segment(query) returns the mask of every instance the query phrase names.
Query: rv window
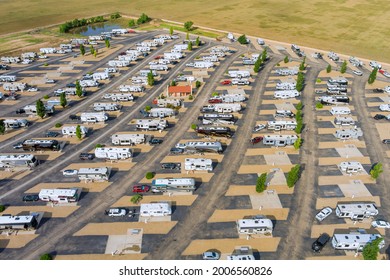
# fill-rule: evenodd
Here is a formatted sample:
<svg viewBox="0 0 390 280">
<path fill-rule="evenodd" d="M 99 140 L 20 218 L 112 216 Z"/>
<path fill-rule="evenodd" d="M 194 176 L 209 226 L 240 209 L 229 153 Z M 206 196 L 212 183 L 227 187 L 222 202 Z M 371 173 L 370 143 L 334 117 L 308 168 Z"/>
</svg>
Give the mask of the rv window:
<svg viewBox="0 0 390 280">
<path fill-rule="evenodd" d="M 345 236 L 345 239 L 349 239 L 349 237 L 347 236 Z"/>
<path fill-rule="evenodd" d="M 363 206 L 359 205 L 358 204 L 358 208 L 361 208 Z"/>
<path fill-rule="evenodd" d="M 360 237 L 358 236 L 356 236 L 356 239 L 360 239 Z"/>
<path fill-rule="evenodd" d="M 349 247 L 349 244 L 346 244 L 343 246 L 348 247 Z M 347 237 L 347 239 L 348 239 L 348 238 Z"/>
</svg>

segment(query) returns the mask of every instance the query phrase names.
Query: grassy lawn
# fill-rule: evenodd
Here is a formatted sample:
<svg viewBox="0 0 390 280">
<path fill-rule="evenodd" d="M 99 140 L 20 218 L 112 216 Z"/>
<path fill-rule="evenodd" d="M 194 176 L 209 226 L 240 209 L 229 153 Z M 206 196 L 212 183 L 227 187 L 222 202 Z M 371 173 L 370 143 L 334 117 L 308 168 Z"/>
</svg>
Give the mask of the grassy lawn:
<svg viewBox="0 0 390 280">
<path fill-rule="evenodd" d="M 301 45 L 344 53 L 377 60 L 390 62 L 390 52 L 386 52 L 390 29 L 387 28 L 390 22 L 390 1 L 344 0 L 325 1 L 321 0 L 306 1 L 302 0 L 243 0 L 238 2 L 233 0 L 217 1 L 195 0 L 165 0 L 163 4 L 158 0 L 143 1 L 139 0 L 90 0 L 80 1 L 70 0 L 60 3 L 55 0 L 1 0 L 0 5 L 0 35 L 48 25 L 61 23 L 76 18 L 95 16 L 119 11 L 124 14 L 136 16 L 144 12 L 153 18 L 159 18 L 181 22 L 191 20 L 196 25 L 208 27 L 293 43 Z"/>
</svg>

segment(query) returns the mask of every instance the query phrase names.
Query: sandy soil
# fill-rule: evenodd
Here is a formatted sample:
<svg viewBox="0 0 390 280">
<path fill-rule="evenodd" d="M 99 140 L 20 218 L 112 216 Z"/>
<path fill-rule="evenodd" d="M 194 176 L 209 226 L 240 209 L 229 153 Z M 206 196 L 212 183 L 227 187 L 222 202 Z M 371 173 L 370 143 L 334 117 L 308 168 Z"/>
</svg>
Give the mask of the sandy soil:
<svg viewBox="0 0 390 280">
<path fill-rule="evenodd" d="M 319 176 L 318 180 L 318 184 L 321 185 L 328 185 L 341 184 L 350 183 L 348 182 L 352 179 L 356 180 L 360 180 L 364 183 L 366 183 L 371 184 L 375 182 L 369 175 L 361 175 L 345 176 L 341 175 L 343 176 Z"/>
<path fill-rule="evenodd" d="M 299 154 L 299 151 L 292 147 L 290 147 L 286 146 L 288 147 L 278 148 L 274 147 L 264 148 L 250 148 L 246 150 L 245 156 L 254 156 L 259 155 L 274 154 L 280 151 L 282 151 L 288 154 Z"/>
<path fill-rule="evenodd" d="M 137 163 L 126 160 L 127 161 L 109 162 L 111 161 L 101 162 L 96 162 L 74 163 L 66 167 L 68 168 L 65 169 L 71 169 L 88 168 L 92 168 L 97 167 L 95 168 L 102 167 L 109 167 L 120 170 L 121 171 L 126 171 L 131 169 L 131 168 Z"/>
<path fill-rule="evenodd" d="M 321 209 L 327 206 L 334 208 L 336 207 L 337 203 L 346 202 L 365 202 L 363 201 L 371 202 L 375 202 L 378 207 L 380 207 L 380 197 L 376 196 L 371 196 L 367 197 L 361 197 L 353 198 L 349 197 L 337 198 L 318 198 L 316 202 L 316 209 Z"/>
<path fill-rule="evenodd" d="M 26 131 L 25 129 L 16 129 L 12 130 L 13 129 L 9 130 L 5 133 L 6 134 L 0 135 L 0 142 L 2 142 L 14 137 Z"/>
<path fill-rule="evenodd" d="M 45 212 L 43 217 L 57 218 L 61 218 L 69 216 L 71 214 L 79 208 L 79 206 L 72 207 L 70 206 L 65 207 L 57 206 L 52 207 L 48 206 L 10 206 L 2 213 L 5 214 L 17 215 L 23 212 L 40 212 L 38 211 Z"/>
<path fill-rule="evenodd" d="M 0 235 L 0 248 L 6 248 L 11 249 L 21 248 L 25 246 L 34 239 L 39 236 L 36 234 L 19 234 L 17 235 L 12 235 L 8 236 L 4 235 Z"/>
<path fill-rule="evenodd" d="M 385 139 L 389 139 L 390 137 L 390 124 L 388 123 L 375 123 L 375 125 L 379 134 L 381 140 Z"/>
<path fill-rule="evenodd" d="M 323 233 L 327 233 L 331 236 L 333 235 L 335 230 L 341 230 L 346 229 L 346 230 L 354 228 L 364 229 L 368 229 L 372 228 L 370 223 L 366 223 L 358 222 L 360 223 L 352 224 L 341 224 L 321 225 L 313 225 L 312 228 L 311 234 L 311 238 L 317 238 Z M 380 229 L 380 231 L 384 233 L 384 229 Z"/>
<path fill-rule="evenodd" d="M 234 196 L 253 195 L 257 195 L 258 193 L 256 192 L 255 185 L 231 185 L 227 191 L 225 195 L 226 196 Z M 279 194 L 292 194 L 294 190 L 293 188 L 289 188 L 284 185 L 280 185 L 282 186 L 270 186 L 266 189 L 269 190 L 274 190 Z"/>
<path fill-rule="evenodd" d="M 341 162 L 350 161 L 357 161 L 361 163 L 362 164 L 371 164 L 370 158 L 368 157 L 349 157 L 346 159 L 347 158 L 331 157 L 327 157 L 325 158 L 319 158 L 319 165 L 337 165 L 341 163 Z"/>
<path fill-rule="evenodd" d="M 266 209 L 260 209 L 262 210 L 256 209 L 232 209 L 216 210 L 209 219 L 207 223 L 224 222 L 231 222 L 236 221 L 245 217 L 251 217 L 257 215 L 263 215 L 274 218 L 278 220 L 286 220 L 289 212 L 289 208 Z"/>
<path fill-rule="evenodd" d="M 293 165 L 242 165 L 238 171 L 237 170 L 237 174 L 245 174 L 258 173 L 256 174 L 266 173 L 270 172 L 272 169 L 277 168 L 281 169 L 284 172 L 288 172 L 291 170 L 292 166 Z"/>
<path fill-rule="evenodd" d="M 353 145 L 357 147 L 358 148 L 365 148 L 366 146 L 364 141 L 354 140 L 350 140 L 348 141 L 326 142 L 319 142 L 319 148 L 321 149 L 338 148 L 338 147 L 342 148 L 346 146 L 347 145 Z"/>
<path fill-rule="evenodd" d="M 351 197 L 353 196 L 357 198 L 358 197 L 369 197 L 373 195 L 370 193 L 365 185 L 361 183 L 356 183 L 352 181 L 350 184 L 340 184 L 338 185 L 340 189 L 343 193 L 345 197 Z"/>
</svg>

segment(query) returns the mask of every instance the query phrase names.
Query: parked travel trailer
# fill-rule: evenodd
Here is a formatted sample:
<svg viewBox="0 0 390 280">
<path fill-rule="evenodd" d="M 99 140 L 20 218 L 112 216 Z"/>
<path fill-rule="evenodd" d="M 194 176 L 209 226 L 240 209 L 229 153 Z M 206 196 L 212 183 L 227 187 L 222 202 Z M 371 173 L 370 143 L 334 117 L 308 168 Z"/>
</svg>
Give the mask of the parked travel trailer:
<svg viewBox="0 0 390 280">
<path fill-rule="evenodd" d="M 73 46 L 71 45 L 73 44 L 60 44 L 60 48 L 66 50 L 66 49 L 70 49 L 71 50 Z"/>
<path fill-rule="evenodd" d="M 345 96 L 340 96 L 334 95 L 336 96 L 325 96 L 319 97 L 319 101 L 324 105 L 333 105 L 348 104 L 350 101 L 349 97 Z"/>
<path fill-rule="evenodd" d="M 234 124 L 235 120 L 234 116 L 231 114 L 204 114 L 203 116 L 199 116 L 197 120 L 202 121 L 202 124 L 206 125 L 215 123 L 216 124 L 218 123 L 227 125 L 230 124 Z"/>
<path fill-rule="evenodd" d="M 114 34 L 118 34 L 123 35 L 129 33 L 127 29 L 121 28 L 117 29 L 113 29 L 110 31 Z"/>
<path fill-rule="evenodd" d="M 25 113 L 31 115 L 35 115 L 37 114 L 36 105 L 28 105 L 23 108 L 23 109 Z M 54 106 L 46 104 L 45 107 L 46 114 L 49 115 L 54 113 Z"/>
<path fill-rule="evenodd" d="M 178 178 L 166 179 L 162 178 L 160 179 L 154 179 L 152 182 L 152 191 L 156 192 L 161 191 L 161 192 L 172 191 L 186 191 L 190 192 L 195 190 L 196 189 L 195 184 L 195 180 L 192 178 Z"/>
<path fill-rule="evenodd" d="M 276 72 L 278 75 L 285 76 L 290 76 L 297 75 L 298 73 L 298 68 L 294 67 L 296 68 L 280 68 L 276 70 Z"/>
<path fill-rule="evenodd" d="M 101 167 L 99 168 L 80 168 L 78 171 L 78 178 L 82 181 L 108 181 L 111 171 L 109 168 L 105 167 Z"/>
<path fill-rule="evenodd" d="M 210 55 L 208 56 L 203 56 L 201 59 L 204 61 L 214 62 L 218 62 L 219 60 L 218 56 L 214 55 Z"/>
<path fill-rule="evenodd" d="M 295 114 L 289 110 L 276 110 L 274 117 L 277 118 L 294 118 L 295 116 Z"/>
<path fill-rule="evenodd" d="M 15 82 L 16 80 L 16 76 L 14 75 L 0 75 L 0 82 Z"/>
<path fill-rule="evenodd" d="M 163 130 L 168 127 L 168 123 L 166 120 L 154 119 L 139 119 L 137 120 L 136 121 L 136 129 L 141 130 L 155 131 L 159 130 Z"/>
<path fill-rule="evenodd" d="M 339 117 L 339 116 L 335 118 L 334 122 L 336 125 L 347 126 L 354 126 L 355 124 L 355 122 L 352 117 Z"/>
<path fill-rule="evenodd" d="M 122 67 L 126 67 L 130 65 L 130 62 L 125 60 L 110 60 L 108 63 L 109 66 L 112 67 L 118 67 L 118 68 Z"/>
<path fill-rule="evenodd" d="M 243 65 L 255 65 L 256 61 L 257 60 L 245 58 L 242 60 Z"/>
<path fill-rule="evenodd" d="M 74 38 L 70 40 L 70 43 L 73 45 L 84 45 L 88 43 L 88 40 L 86 39 L 76 38 Z"/>
<path fill-rule="evenodd" d="M 329 84 L 343 86 L 347 86 L 348 84 L 348 80 L 343 77 L 339 77 L 337 78 L 333 78 L 329 79 L 327 83 Z"/>
<path fill-rule="evenodd" d="M 35 156 L 31 154 L 0 154 L 0 168 L 4 168 L 25 167 L 31 168 L 36 166 L 39 163 Z"/>
<path fill-rule="evenodd" d="M 263 139 L 263 143 L 264 145 L 280 147 L 284 147 L 288 145 L 293 145 L 298 138 L 298 136 L 296 135 L 264 135 Z"/>
<path fill-rule="evenodd" d="M 135 76 L 131 78 L 132 84 L 135 85 L 148 85 L 147 77 L 137 76 Z"/>
<path fill-rule="evenodd" d="M 199 158 L 186 158 L 184 164 L 184 169 L 187 171 L 212 171 L 213 169 L 213 163 L 211 159 Z"/>
<path fill-rule="evenodd" d="M 104 121 L 108 120 L 108 114 L 104 112 L 84 112 L 83 114 L 82 112 L 80 116 L 81 122 L 91 123 L 102 122 L 106 122 Z"/>
<path fill-rule="evenodd" d="M 106 94 L 102 97 L 105 99 L 111 99 L 113 101 L 125 102 L 129 101 L 133 101 L 134 99 L 134 97 L 132 93 L 115 93 L 111 94 Z"/>
<path fill-rule="evenodd" d="M 53 54 L 57 52 L 58 51 L 54 48 L 40 48 L 40 53 L 45 54 Z"/>
<path fill-rule="evenodd" d="M 356 128 L 352 129 L 341 129 L 336 131 L 335 136 L 337 138 L 343 140 L 356 139 L 359 137 L 363 136 L 363 133 L 361 129 L 359 128 Z"/>
<path fill-rule="evenodd" d="M 128 55 L 119 55 L 117 58 L 117 60 L 122 61 L 128 61 L 128 62 L 132 61 L 136 61 L 138 58 L 138 56 L 130 55 L 126 54 Z"/>
<path fill-rule="evenodd" d="M 38 222 L 35 215 L 21 215 L 17 216 L 0 216 L 0 230 L 33 230 L 37 229 L 38 225 Z"/>
<path fill-rule="evenodd" d="M 279 99 L 286 99 L 295 98 L 300 96 L 300 92 L 299 92 L 296 90 L 282 90 L 280 91 L 275 91 L 274 94 L 274 98 Z"/>
<path fill-rule="evenodd" d="M 231 137 L 232 133 L 231 129 L 229 127 L 217 126 L 200 126 L 196 128 L 196 132 L 200 134 L 207 135 L 217 136 L 226 137 Z"/>
<path fill-rule="evenodd" d="M 209 61 L 195 61 L 194 64 L 194 68 L 199 68 L 208 69 L 214 67 L 214 63 Z"/>
<path fill-rule="evenodd" d="M 296 83 L 295 81 L 293 82 L 280 82 L 276 84 L 276 89 L 279 90 L 295 90 L 296 88 Z"/>
<path fill-rule="evenodd" d="M 5 56 L 1 57 L 1 62 L 4 63 L 10 64 L 13 63 L 18 63 L 22 60 L 18 57 L 3 57 Z"/>
<path fill-rule="evenodd" d="M 26 83 L 14 82 L 6 82 L 4 83 L 3 84 L 3 89 L 6 91 L 23 91 L 27 88 L 27 84 Z"/>
<path fill-rule="evenodd" d="M 7 130 L 7 128 L 14 129 L 24 127 L 28 127 L 30 123 L 29 122 L 28 120 L 24 119 L 5 119 L 3 122 Z"/>
<path fill-rule="evenodd" d="M 154 65 L 149 65 L 149 67 L 151 70 L 162 71 L 166 71 L 170 68 L 166 65 L 162 64 L 156 64 Z"/>
<path fill-rule="evenodd" d="M 357 220 L 365 218 L 370 218 L 376 216 L 379 212 L 375 204 L 371 202 L 367 203 L 363 202 L 356 202 L 352 203 L 338 203 L 335 212 L 337 217 L 340 218 L 349 218 L 353 220 Z"/>
<path fill-rule="evenodd" d="M 334 249 L 345 250 L 349 250 L 362 251 L 365 246 L 376 239 L 383 237 L 379 234 L 370 234 L 363 230 L 359 230 L 355 232 L 351 231 L 349 234 L 334 234 L 332 240 L 332 246 Z M 385 243 L 383 239 L 378 245 L 379 249 L 385 248 Z"/>
<path fill-rule="evenodd" d="M 246 100 L 246 98 L 244 94 L 224 94 L 226 95 L 221 95 L 220 97 L 224 103 L 231 103 L 242 102 Z"/>
<path fill-rule="evenodd" d="M 141 53 L 139 51 L 132 49 L 128 49 L 127 51 L 126 49 L 126 54 L 130 56 L 138 57 Z"/>
<path fill-rule="evenodd" d="M 116 111 L 120 110 L 122 106 L 120 104 L 116 103 L 104 103 L 100 102 L 98 103 L 94 103 L 93 106 L 94 111 L 100 112 L 98 111 Z"/>
<path fill-rule="evenodd" d="M 163 98 L 165 99 L 159 98 L 161 99 L 156 99 L 157 103 L 157 106 L 163 108 L 168 106 L 169 105 L 175 107 L 181 106 L 182 105 L 182 101 L 180 99 L 168 98 Z"/>
<path fill-rule="evenodd" d="M 346 107 L 332 107 L 330 111 L 331 114 L 334 115 L 347 115 L 351 114 L 351 112 L 350 108 Z"/>
<path fill-rule="evenodd" d="M 339 61 L 339 56 L 335 53 L 332 51 L 328 53 L 328 58 L 329 58 L 334 61 Z"/>
<path fill-rule="evenodd" d="M 271 220 L 267 218 L 254 218 L 250 219 L 241 219 L 237 221 L 237 229 L 239 234 L 272 234 L 273 230 L 273 224 Z"/>
<path fill-rule="evenodd" d="M 36 139 L 27 139 L 22 142 L 22 149 L 25 151 L 58 151 L 60 148 L 60 143 L 56 140 Z"/>
<path fill-rule="evenodd" d="M 143 92 L 144 88 L 142 85 L 120 85 L 119 87 L 119 91 L 122 92 Z M 116 94 L 111 94 L 111 96 L 113 96 Z"/>
<path fill-rule="evenodd" d="M 102 80 L 106 80 L 110 78 L 109 75 L 109 73 L 107 72 L 96 72 L 92 74 L 93 80 L 97 81 Z"/>
<path fill-rule="evenodd" d="M 111 136 L 112 142 L 112 144 L 115 145 L 132 145 L 141 144 L 145 143 L 146 139 L 145 135 L 143 134 L 115 134 Z"/>
<path fill-rule="evenodd" d="M 362 61 L 355 57 L 351 56 L 349 59 L 349 62 L 356 67 L 361 67 L 365 64 Z"/>
<path fill-rule="evenodd" d="M 267 129 L 272 130 L 278 131 L 283 130 L 293 130 L 295 129 L 297 125 L 296 121 L 282 121 L 276 120 L 278 121 L 268 121 L 267 124 Z"/>
<path fill-rule="evenodd" d="M 108 147 L 103 147 L 101 148 L 96 148 L 94 153 L 95 153 L 96 158 L 112 160 L 128 159 L 132 157 L 132 150 L 129 148 Z"/>
<path fill-rule="evenodd" d="M 38 196 L 40 200 L 49 202 L 62 203 L 73 203 L 78 201 L 80 197 L 82 189 L 80 188 L 71 188 L 69 189 L 41 189 Z"/>
<path fill-rule="evenodd" d="M 238 112 L 242 110 L 242 107 L 240 103 L 231 103 L 229 104 L 219 104 L 209 105 L 207 106 L 211 108 L 213 107 L 215 112 L 222 113 L 227 113 Z"/>
<path fill-rule="evenodd" d="M 159 202 L 161 203 L 141 203 L 140 208 L 140 216 L 143 217 L 157 217 L 170 216 L 172 213 L 171 207 L 168 203 L 164 202 Z"/>
<path fill-rule="evenodd" d="M 208 152 L 217 153 L 221 153 L 223 150 L 222 145 L 221 143 L 217 141 L 213 142 L 193 141 L 188 141 L 188 142 L 177 145 L 180 148 L 184 148 L 185 152 L 192 153 L 197 153 L 195 152 L 201 153 Z"/>
<path fill-rule="evenodd" d="M 181 52 L 177 53 L 167 52 L 168 53 L 164 53 L 164 59 L 175 60 L 179 59 L 183 57 L 183 54 Z"/>
<path fill-rule="evenodd" d="M 99 82 L 98 82 L 94 80 L 80 80 L 79 82 L 81 87 L 97 87 L 99 86 Z"/>
<path fill-rule="evenodd" d="M 151 50 L 149 46 L 140 46 L 136 47 L 136 50 L 143 53 L 148 52 L 152 51 Z"/>
<path fill-rule="evenodd" d="M 361 163 L 356 161 L 351 161 L 349 162 L 341 162 L 338 166 L 340 170 L 340 171 L 344 172 L 348 174 L 357 173 L 363 172 L 364 170 L 364 169 Z"/>
<path fill-rule="evenodd" d="M 146 77 L 147 77 L 151 72 L 154 77 L 158 76 L 158 73 L 155 71 L 159 69 L 153 70 L 147 70 L 143 69 L 145 70 L 140 70 L 139 72 L 139 76 Z"/>
<path fill-rule="evenodd" d="M 231 80 L 232 85 L 249 85 L 250 83 L 249 79 L 245 78 L 235 78 Z"/>
<path fill-rule="evenodd" d="M 77 127 L 75 126 L 63 126 L 61 132 L 62 130 L 62 134 L 66 136 L 76 136 L 76 131 Z M 88 134 L 88 128 L 83 126 L 80 126 L 81 135 L 84 136 Z"/>
<path fill-rule="evenodd" d="M 234 78 L 249 78 L 251 76 L 249 71 L 231 71 L 233 70 L 229 71 L 228 72 L 229 77 Z"/>
<path fill-rule="evenodd" d="M 157 117 L 161 118 L 173 116 L 175 115 L 175 110 L 168 108 L 152 108 L 149 112 L 149 116 L 157 118 Z"/>
</svg>

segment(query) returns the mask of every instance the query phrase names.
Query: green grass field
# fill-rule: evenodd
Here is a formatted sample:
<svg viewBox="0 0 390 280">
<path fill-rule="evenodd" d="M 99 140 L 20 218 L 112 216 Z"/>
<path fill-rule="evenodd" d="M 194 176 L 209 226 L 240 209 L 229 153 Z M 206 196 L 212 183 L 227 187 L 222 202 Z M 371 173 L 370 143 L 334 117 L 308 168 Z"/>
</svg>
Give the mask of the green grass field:
<svg viewBox="0 0 390 280">
<path fill-rule="evenodd" d="M 73 19 L 110 13 L 118 11 L 127 15 L 138 15 L 144 12 L 154 18 L 160 18 L 183 22 L 189 20 L 193 21 L 197 25 L 226 30 L 313 47 L 390 62 L 390 52 L 386 51 L 388 46 L 390 15 L 390 1 L 369 0 L 314 0 L 310 1 L 298 0 L 246 0 L 236 1 L 230 0 L 220 1 L 193 0 L 189 1 L 181 0 L 142 0 L 92 0 L 79 1 L 71 0 L 60 2 L 53 0 L 32 0 L 28 1 L 16 0 L 0 0 L 0 34 L 4 34 L 62 22 Z"/>
</svg>

